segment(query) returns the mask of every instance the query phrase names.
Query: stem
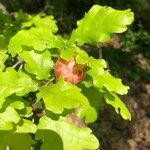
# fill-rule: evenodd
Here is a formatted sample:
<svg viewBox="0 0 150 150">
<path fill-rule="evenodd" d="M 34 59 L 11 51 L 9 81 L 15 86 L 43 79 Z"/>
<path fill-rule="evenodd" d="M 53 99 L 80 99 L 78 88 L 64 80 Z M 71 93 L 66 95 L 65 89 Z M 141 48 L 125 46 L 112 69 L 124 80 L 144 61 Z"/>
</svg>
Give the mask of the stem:
<svg viewBox="0 0 150 150">
<path fill-rule="evenodd" d="M 5 150 L 10 150 L 9 145 L 7 145 Z"/>
<path fill-rule="evenodd" d="M 99 58 L 102 59 L 102 46 L 101 48 L 100 43 L 97 44 L 97 45 L 99 52 Z"/>
<path fill-rule="evenodd" d="M 13 66 L 13 68 L 16 68 L 18 65 L 23 64 L 23 61 L 18 55 L 17 60 L 18 60 Z"/>
<path fill-rule="evenodd" d="M 20 64 L 22 63 L 19 61 L 17 61 L 13 66 L 13 68 L 15 68 Z"/>
</svg>

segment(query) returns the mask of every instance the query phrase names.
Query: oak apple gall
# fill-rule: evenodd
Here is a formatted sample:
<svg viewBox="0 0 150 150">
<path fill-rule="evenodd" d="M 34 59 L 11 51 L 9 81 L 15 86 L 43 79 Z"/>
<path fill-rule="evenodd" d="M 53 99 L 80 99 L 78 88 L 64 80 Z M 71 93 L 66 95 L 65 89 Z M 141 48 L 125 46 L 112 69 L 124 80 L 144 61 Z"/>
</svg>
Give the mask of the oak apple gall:
<svg viewBox="0 0 150 150">
<path fill-rule="evenodd" d="M 65 79 L 63 80 L 70 82 L 74 84 L 78 84 L 84 79 L 86 70 L 86 65 L 81 64 L 77 64 L 75 60 L 75 58 L 70 59 L 72 60 L 67 61 L 61 58 L 57 58 L 59 59 L 57 60 L 55 65 L 54 72 L 57 80 L 58 79 L 62 77 Z"/>
</svg>

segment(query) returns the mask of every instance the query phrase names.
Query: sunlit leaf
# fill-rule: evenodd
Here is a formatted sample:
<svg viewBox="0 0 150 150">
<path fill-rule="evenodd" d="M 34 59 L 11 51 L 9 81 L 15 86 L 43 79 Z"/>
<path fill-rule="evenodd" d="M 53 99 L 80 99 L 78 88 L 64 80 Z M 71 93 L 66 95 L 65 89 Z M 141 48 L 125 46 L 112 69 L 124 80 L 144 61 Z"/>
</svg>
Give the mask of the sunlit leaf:
<svg viewBox="0 0 150 150">
<path fill-rule="evenodd" d="M 51 55 L 50 55 L 49 51 L 45 51 L 40 53 L 38 53 L 33 50 L 31 51 L 23 51 L 20 55 L 21 58 L 26 62 L 25 67 L 26 71 L 30 73 L 32 73 L 36 75 L 37 79 L 46 79 L 49 75 L 50 71 L 53 66 L 53 63 L 51 59 Z"/>
<path fill-rule="evenodd" d="M 49 118 L 45 116 L 41 118 L 38 128 L 39 128 L 39 132 L 38 133 L 37 131 L 36 139 L 42 139 L 43 141 L 42 150 L 47 150 L 47 146 L 50 146 L 49 143 L 53 144 L 51 146 L 52 148 L 54 144 L 52 141 L 56 138 L 56 135 L 57 135 L 57 139 L 59 139 L 58 141 L 54 141 L 56 145 L 53 147 L 55 147 L 54 150 L 56 150 L 57 149 L 56 147 L 58 146 L 58 150 L 81 150 L 86 149 L 93 150 L 98 148 L 99 147 L 99 143 L 96 137 L 93 135 L 91 130 L 89 129 L 91 128 L 84 127 L 80 128 L 75 125 L 67 120 L 67 119 L 60 117 L 61 118 L 57 121 L 54 121 Z M 58 133 L 54 136 L 55 138 L 51 138 L 54 133 L 50 132 L 46 134 L 46 132 L 44 132 L 45 129 L 45 131 L 48 130 Z M 58 144 L 60 144 L 64 147 L 59 147 L 61 146 Z M 43 129 L 43 132 L 40 133 L 40 132 Z M 59 134 L 60 137 L 58 137 Z M 62 141 L 62 145 L 61 143 Z"/>
<path fill-rule="evenodd" d="M 94 5 L 89 11 L 89 12 L 85 14 L 84 18 L 77 22 L 78 27 L 72 33 L 72 35 L 70 41 L 71 43 L 76 42 L 80 45 L 85 44 L 83 43 L 88 43 L 93 45 L 97 43 L 98 42 L 105 42 L 110 40 L 113 33 L 121 33 L 127 30 L 127 25 L 129 25 L 133 22 L 134 18 L 134 16 L 130 9 L 124 10 L 116 10 L 110 7 L 102 6 L 98 5 Z"/>
<path fill-rule="evenodd" d="M 8 46 L 8 48 L 12 55 L 15 56 L 16 54 L 20 54 L 25 48 L 26 51 L 26 47 L 34 47 L 32 48 L 38 51 L 42 51 L 46 49 L 47 48 L 60 48 L 64 46 L 64 42 L 62 38 L 59 36 L 57 36 L 50 32 L 51 31 L 45 28 L 32 28 L 29 30 L 22 30 L 17 33 L 14 37 L 12 37 Z"/>
<path fill-rule="evenodd" d="M 20 118 L 19 114 L 14 110 L 15 109 L 11 107 L 7 107 L 7 108 L 4 112 L 0 112 L 0 130 L 8 130 L 13 128 L 15 123 L 16 124 L 19 122 Z"/>
<path fill-rule="evenodd" d="M 31 91 L 36 91 L 37 89 L 37 85 L 28 75 L 21 71 L 17 72 L 12 68 L 6 68 L 8 69 L 5 72 L 1 72 L 0 70 L 0 99 L 3 98 L 4 98 L 10 95 L 15 93 L 19 96 L 25 95 L 26 94 L 30 92 Z"/>
<path fill-rule="evenodd" d="M 97 74 L 97 75 L 92 72 L 89 72 L 89 73 L 92 77 L 93 78 L 93 82 L 94 86 L 98 87 L 99 88 L 103 88 L 103 87 L 107 88 L 107 90 L 115 92 L 122 95 L 125 94 L 127 94 L 129 87 L 130 86 L 123 85 L 122 80 L 113 76 L 107 71 L 106 71 L 102 74 Z"/>
<path fill-rule="evenodd" d="M 70 109 L 78 107 L 81 105 L 89 106 L 88 101 L 85 96 L 82 95 L 79 88 L 72 84 L 68 82 L 66 82 L 62 79 L 55 84 L 52 84 L 48 86 L 44 86 L 40 91 L 38 95 L 39 98 L 43 98 L 46 109 L 47 109 L 54 112 L 54 113 L 58 113 L 58 114 L 62 113 L 65 108 L 68 109 Z"/>
<path fill-rule="evenodd" d="M 46 28 L 52 32 L 56 33 L 58 30 L 56 23 L 56 21 L 55 21 L 53 16 L 40 17 L 38 14 L 37 16 L 31 17 L 33 16 L 29 16 L 29 21 L 23 23 L 22 26 L 23 27 L 29 27 L 33 25 L 37 26 L 35 27 Z"/>
<path fill-rule="evenodd" d="M 121 115 L 123 119 L 127 120 L 131 120 L 131 114 L 126 106 L 117 95 L 111 92 L 109 92 L 107 91 L 104 95 L 104 96 L 106 103 L 110 105 L 115 109 L 116 113 L 120 114 Z"/>
<path fill-rule="evenodd" d="M 9 106 L 13 107 L 14 109 L 19 110 L 26 108 L 25 107 L 24 101 L 22 97 L 14 96 L 16 95 L 12 95 L 6 98 L 5 99 L 2 104 L 1 102 L 0 105 L 1 106 L 0 109 L 2 106 L 3 109 L 8 107 Z"/>
<path fill-rule="evenodd" d="M 26 119 L 22 119 L 22 122 L 21 123 L 17 125 L 17 130 L 14 132 L 19 133 L 35 133 L 36 131 L 36 125 L 31 121 Z"/>
</svg>

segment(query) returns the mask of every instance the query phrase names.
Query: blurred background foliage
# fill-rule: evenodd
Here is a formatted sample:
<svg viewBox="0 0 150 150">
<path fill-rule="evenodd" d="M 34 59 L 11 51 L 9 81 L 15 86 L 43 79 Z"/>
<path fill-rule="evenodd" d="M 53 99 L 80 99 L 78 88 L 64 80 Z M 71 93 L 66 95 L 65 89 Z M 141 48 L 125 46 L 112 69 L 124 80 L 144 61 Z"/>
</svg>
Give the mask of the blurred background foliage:
<svg viewBox="0 0 150 150">
<path fill-rule="evenodd" d="M 134 12 L 135 16 L 135 20 L 132 26 L 129 27 L 128 31 L 123 34 L 115 36 L 110 43 L 101 44 L 102 53 L 104 59 L 106 59 L 108 63 L 110 68 L 115 75 L 120 76 L 131 82 L 131 81 L 136 82 L 142 81 L 145 82 L 150 81 L 150 46 L 150 1 L 148 0 L 87 0 L 0 0 L 0 7 L 3 11 L 0 12 L 0 32 L 4 32 L 3 33 L 9 42 L 9 37 L 11 37 L 16 31 L 20 29 L 21 22 L 26 19 L 26 14 L 22 12 L 25 12 L 31 14 L 35 14 L 40 13 L 43 15 L 54 15 L 55 18 L 59 27 L 59 33 L 65 36 L 69 36 L 72 30 L 72 29 L 76 27 L 76 21 L 82 18 L 87 11 L 95 4 L 110 6 L 117 9 L 126 9 L 130 8 Z M 97 58 L 99 52 L 96 47 L 86 46 L 89 53 Z M 5 15 L 3 14 L 5 11 Z"/>
</svg>

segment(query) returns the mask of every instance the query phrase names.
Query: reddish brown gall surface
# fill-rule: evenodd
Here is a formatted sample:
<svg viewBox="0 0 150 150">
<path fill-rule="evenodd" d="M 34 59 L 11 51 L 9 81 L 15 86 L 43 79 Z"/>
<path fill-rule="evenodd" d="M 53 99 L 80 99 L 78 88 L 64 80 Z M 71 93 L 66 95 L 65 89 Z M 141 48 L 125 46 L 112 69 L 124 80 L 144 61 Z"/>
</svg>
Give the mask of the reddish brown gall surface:
<svg viewBox="0 0 150 150">
<path fill-rule="evenodd" d="M 56 63 L 55 66 L 55 75 L 58 80 L 59 78 L 63 77 L 65 81 L 72 82 L 70 83 L 76 84 L 80 83 L 84 78 L 86 70 L 86 66 L 85 65 L 77 64 L 76 63 L 73 57 L 70 61 L 68 61 L 64 60 L 60 58 L 59 58 Z"/>
</svg>

